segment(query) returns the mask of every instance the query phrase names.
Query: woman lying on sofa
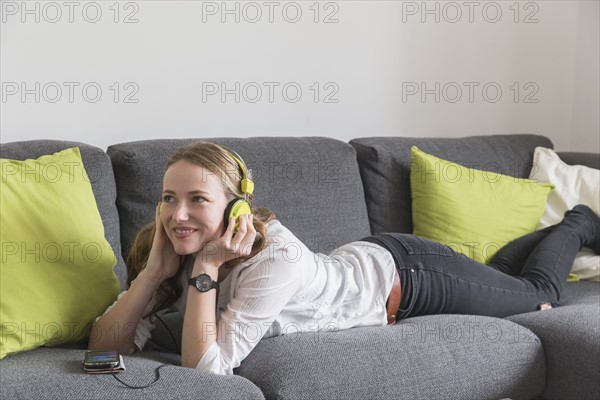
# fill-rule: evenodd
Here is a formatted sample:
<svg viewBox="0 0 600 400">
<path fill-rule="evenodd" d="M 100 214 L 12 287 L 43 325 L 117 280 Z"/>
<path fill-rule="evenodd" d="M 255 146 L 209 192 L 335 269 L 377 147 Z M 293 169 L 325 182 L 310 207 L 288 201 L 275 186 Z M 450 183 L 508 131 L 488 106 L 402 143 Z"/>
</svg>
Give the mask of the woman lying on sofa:
<svg viewBox="0 0 600 400">
<path fill-rule="evenodd" d="M 487 267 L 438 243 L 408 234 L 392 233 L 374 235 L 340 247 L 329 254 L 313 253 L 265 208 L 250 208 L 254 186 L 245 164 L 237 154 L 216 144 L 198 142 L 180 149 L 169 159 L 164 177 L 162 201 L 156 207 L 155 220 L 139 232 L 127 260 L 129 286 L 95 323 L 96 332 L 112 332 L 96 336 L 89 344 L 89 349 L 114 350 L 129 354 L 144 347 L 159 317 L 174 304 L 183 315 L 182 348 L 182 365 L 222 374 L 231 374 L 262 338 L 300 331 L 339 330 L 355 327 L 393 324 L 395 320 L 421 315 L 444 313 L 483 315 L 501 317 L 556 306 L 577 252 L 585 245 L 600 253 L 600 218 L 586 206 L 577 206 L 567 212 L 561 223 L 519 238 L 502 248 Z"/>
</svg>

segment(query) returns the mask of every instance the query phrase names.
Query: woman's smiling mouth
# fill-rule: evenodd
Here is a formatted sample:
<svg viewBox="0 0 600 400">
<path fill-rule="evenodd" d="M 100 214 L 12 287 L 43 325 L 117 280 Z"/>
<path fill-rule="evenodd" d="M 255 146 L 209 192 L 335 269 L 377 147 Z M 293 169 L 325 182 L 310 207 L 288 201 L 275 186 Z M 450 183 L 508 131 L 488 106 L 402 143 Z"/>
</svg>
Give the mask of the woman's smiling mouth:
<svg viewBox="0 0 600 400">
<path fill-rule="evenodd" d="M 190 236 L 194 233 L 198 231 L 198 230 L 193 228 L 187 227 L 177 227 L 173 229 L 173 230 L 175 234 L 175 237 L 179 239 L 186 238 Z"/>
</svg>

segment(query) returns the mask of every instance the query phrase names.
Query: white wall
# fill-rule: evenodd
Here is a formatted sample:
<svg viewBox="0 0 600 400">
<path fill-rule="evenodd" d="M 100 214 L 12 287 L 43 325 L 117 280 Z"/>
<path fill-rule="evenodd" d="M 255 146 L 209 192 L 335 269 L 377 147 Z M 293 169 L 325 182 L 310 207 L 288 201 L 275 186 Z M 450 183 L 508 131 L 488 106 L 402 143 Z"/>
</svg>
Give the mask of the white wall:
<svg viewBox="0 0 600 400">
<path fill-rule="evenodd" d="M 153 138 L 241 136 L 327 136 L 346 141 L 355 137 L 386 135 L 455 137 L 479 134 L 510 133 L 538 133 L 550 137 L 558 150 L 600 151 L 599 92 L 599 1 L 482 1 L 434 2 L 370 1 L 226 2 L 226 8 L 240 10 L 240 22 L 235 22 L 235 14 L 221 14 L 224 2 L 186 1 L 127 1 L 66 2 L 2 1 L 1 38 L 1 142 L 47 138 L 78 140 L 104 148 L 113 143 Z M 213 82 L 233 90 L 223 98 L 208 92 Z M 434 91 L 422 98 L 420 94 L 422 84 Z M 240 82 L 239 103 L 235 102 L 235 83 Z M 253 103 L 257 87 L 262 88 L 262 97 Z M 259 8 L 263 15 L 256 23 L 251 22 Z M 298 22 L 292 23 L 298 8 L 302 13 Z M 295 103 L 296 86 L 303 91 Z M 269 84 L 274 89 L 272 102 L 269 98 Z M 127 15 L 138 22 L 123 23 Z M 287 100 L 281 90 L 288 83 Z M 438 13 L 423 14 L 424 7 Z M 93 22 L 98 8 L 103 14 Z M 320 98 L 314 102 L 317 85 Z M 333 22 L 323 22 L 328 14 Z"/>
</svg>

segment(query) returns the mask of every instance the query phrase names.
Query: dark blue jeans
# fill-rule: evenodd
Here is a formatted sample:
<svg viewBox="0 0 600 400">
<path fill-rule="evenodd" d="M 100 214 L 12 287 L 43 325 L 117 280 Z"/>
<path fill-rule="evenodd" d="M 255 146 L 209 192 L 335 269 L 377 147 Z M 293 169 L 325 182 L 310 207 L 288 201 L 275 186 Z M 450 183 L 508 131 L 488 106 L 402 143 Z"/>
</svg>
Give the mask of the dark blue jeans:
<svg viewBox="0 0 600 400">
<path fill-rule="evenodd" d="M 361 240 L 380 244 L 391 252 L 395 260 L 402 287 L 402 297 L 397 319 L 421 315 L 440 314 L 465 314 L 501 317 L 538 310 L 539 304 L 548 302 L 556 306 L 576 255 L 585 243 L 597 239 L 593 221 L 580 214 L 567 215 L 561 223 L 519 238 L 500 249 L 488 265 L 482 264 L 442 244 L 409 234 L 395 233 L 376 234 Z"/>
</svg>

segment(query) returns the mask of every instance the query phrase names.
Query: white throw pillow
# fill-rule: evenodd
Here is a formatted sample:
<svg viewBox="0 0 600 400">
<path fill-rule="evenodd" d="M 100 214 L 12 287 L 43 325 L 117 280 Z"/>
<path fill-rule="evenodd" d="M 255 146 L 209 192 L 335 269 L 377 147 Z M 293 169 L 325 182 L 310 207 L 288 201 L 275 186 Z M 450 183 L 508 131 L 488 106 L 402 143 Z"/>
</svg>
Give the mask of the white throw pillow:
<svg viewBox="0 0 600 400">
<path fill-rule="evenodd" d="M 600 215 L 600 170 L 578 165 L 569 165 L 563 162 L 553 150 L 540 147 L 536 147 L 534 155 L 533 166 L 529 179 L 552 183 L 556 187 L 549 194 L 546 206 L 537 230 L 559 223 L 563 219 L 565 211 L 569 210 L 578 204 L 584 204 L 588 206 Z M 600 282 L 600 256 L 585 247 L 577 256 L 571 272 L 577 274 L 582 279 Z"/>
</svg>

